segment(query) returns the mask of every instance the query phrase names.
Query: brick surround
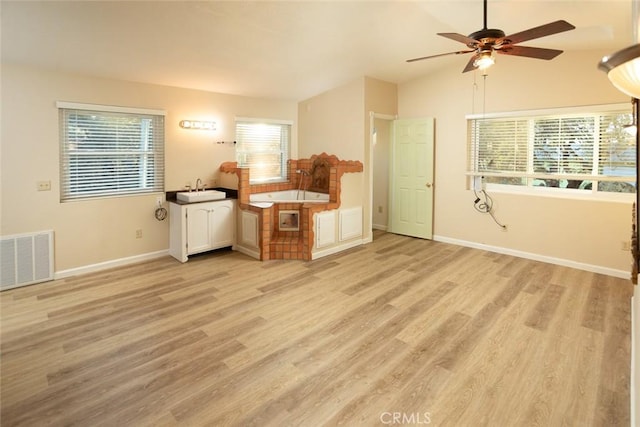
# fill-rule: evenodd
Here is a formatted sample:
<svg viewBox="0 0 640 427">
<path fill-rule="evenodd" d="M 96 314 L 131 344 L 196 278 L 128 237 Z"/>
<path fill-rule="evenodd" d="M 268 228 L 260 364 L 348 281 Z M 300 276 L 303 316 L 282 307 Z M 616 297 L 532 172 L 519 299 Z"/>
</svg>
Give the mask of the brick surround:
<svg viewBox="0 0 640 427">
<path fill-rule="evenodd" d="M 225 162 L 220 167 L 220 171 L 226 173 L 235 173 L 238 177 L 238 198 L 240 209 L 257 213 L 259 217 L 259 234 L 260 260 L 289 259 L 311 260 L 314 239 L 313 224 L 313 215 L 318 212 L 336 209 L 340 207 L 340 181 L 343 173 L 363 172 L 363 166 L 361 162 L 339 160 L 336 156 L 323 153 L 307 159 L 288 160 L 288 181 L 279 183 L 261 184 L 250 184 L 250 170 L 246 168 L 239 168 L 236 162 Z M 250 194 L 290 190 L 299 188 L 301 179 L 306 180 L 303 184 L 308 190 L 312 191 L 329 193 L 329 203 L 275 203 L 269 208 L 261 208 L 250 205 Z M 299 231 L 289 231 L 279 230 L 278 221 L 280 210 L 299 210 Z M 317 171 L 321 168 L 328 169 L 328 183 L 324 175 L 320 177 L 315 173 L 311 176 L 294 173 L 299 169 L 310 171 Z M 326 185 L 327 188 L 321 188 L 316 185 Z"/>
</svg>

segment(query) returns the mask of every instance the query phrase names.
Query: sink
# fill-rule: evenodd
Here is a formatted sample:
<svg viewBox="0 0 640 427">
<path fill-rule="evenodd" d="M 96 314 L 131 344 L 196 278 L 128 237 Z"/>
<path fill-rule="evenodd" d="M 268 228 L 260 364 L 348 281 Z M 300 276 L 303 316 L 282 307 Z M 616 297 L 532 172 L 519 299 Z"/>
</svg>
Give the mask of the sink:
<svg viewBox="0 0 640 427">
<path fill-rule="evenodd" d="M 204 191 L 180 192 L 177 193 L 177 200 L 189 203 L 197 202 L 201 202 L 214 200 L 218 200 L 226 198 L 226 193 L 222 191 L 212 190 L 202 190 Z"/>
</svg>

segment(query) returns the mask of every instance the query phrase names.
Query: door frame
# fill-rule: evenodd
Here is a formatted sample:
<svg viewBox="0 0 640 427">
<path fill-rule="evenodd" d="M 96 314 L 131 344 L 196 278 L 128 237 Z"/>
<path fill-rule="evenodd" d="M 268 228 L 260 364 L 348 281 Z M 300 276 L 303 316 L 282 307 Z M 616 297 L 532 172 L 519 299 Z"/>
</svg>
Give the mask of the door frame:
<svg viewBox="0 0 640 427">
<path fill-rule="evenodd" d="M 374 172 L 373 168 L 374 162 L 374 148 L 373 144 L 374 140 L 373 136 L 375 127 L 375 120 L 378 119 L 393 121 L 398 119 L 398 115 L 383 114 L 370 111 L 369 114 L 369 140 L 368 149 L 369 147 L 367 184 L 368 190 L 368 205 L 369 211 L 368 228 L 363 242 L 368 243 L 373 241 L 372 224 L 373 226 L 373 177 Z M 389 157 L 389 164 L 391 160 Z"/>
</svg>

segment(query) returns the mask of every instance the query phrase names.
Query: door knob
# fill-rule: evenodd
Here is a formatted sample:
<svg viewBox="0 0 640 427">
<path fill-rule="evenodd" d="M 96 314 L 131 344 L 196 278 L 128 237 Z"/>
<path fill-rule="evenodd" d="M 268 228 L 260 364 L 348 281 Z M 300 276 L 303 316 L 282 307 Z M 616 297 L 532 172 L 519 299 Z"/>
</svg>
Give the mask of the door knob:
<svg viewBox="0 0 640 427">
<path fill-rule="evenodd" d="M 433 187 L 432 186 L 432 184 L 430 183 L 426 183 L 426 187 L 429 188 Z"/>
</svg>

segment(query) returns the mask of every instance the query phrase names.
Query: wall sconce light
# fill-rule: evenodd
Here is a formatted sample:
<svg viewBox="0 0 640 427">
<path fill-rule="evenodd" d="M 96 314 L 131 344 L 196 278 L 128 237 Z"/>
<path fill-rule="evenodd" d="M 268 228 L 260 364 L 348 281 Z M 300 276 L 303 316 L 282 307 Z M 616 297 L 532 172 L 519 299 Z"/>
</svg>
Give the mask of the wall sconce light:
<svg viewBox="0 0 640 427">
<path fill-rule="evenodd" d="M 603 57 L 598 66 L 600 70 L 607 72 L 608 78 L 614 86 L 622 92 L 634 98 L 640 98 L 640 43 L 621 50 L 611 55 Z"/>
<path fill-rule="evenodd" d="M 216 122 L 210 121 L 183 120 L 179 124 L 181 128 L 187 129 L 204 130 L 216 130 Z"/>
</svg>

